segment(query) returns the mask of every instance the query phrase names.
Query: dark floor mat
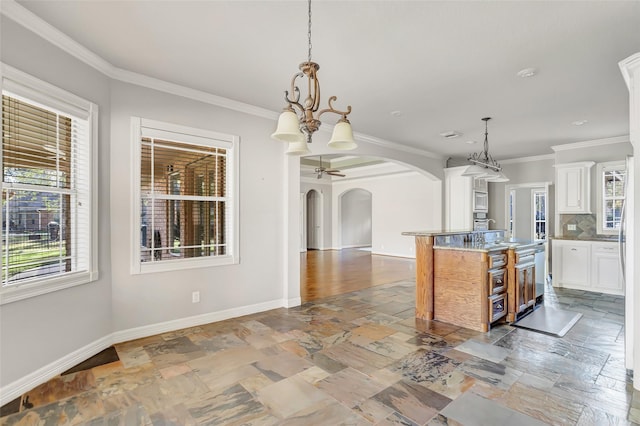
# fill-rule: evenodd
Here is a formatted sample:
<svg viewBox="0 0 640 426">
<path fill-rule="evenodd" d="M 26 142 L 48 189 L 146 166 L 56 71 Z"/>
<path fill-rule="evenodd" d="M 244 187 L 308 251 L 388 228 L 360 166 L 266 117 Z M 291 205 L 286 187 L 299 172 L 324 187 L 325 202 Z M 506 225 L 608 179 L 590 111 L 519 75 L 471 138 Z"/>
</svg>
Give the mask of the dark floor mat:
<svg viewBox="0 0 640 426">
<path fill-rule="evenodd" d="M 84 361 L 64 372 L 60 375 L 65 375 L 93 368 L 102 365 L 114 362 L 119 360 L 118 355 L 113 345 L 90 358 Z"/>
<path fill-rule="evenodd" d="M 20 406 L 22 397 L 19 397 L 1 407 L 0 408 L 0 417 L 2 417 L 7 416 L 11 414 L 18 413 L 20 410 Z"/>
</svg>

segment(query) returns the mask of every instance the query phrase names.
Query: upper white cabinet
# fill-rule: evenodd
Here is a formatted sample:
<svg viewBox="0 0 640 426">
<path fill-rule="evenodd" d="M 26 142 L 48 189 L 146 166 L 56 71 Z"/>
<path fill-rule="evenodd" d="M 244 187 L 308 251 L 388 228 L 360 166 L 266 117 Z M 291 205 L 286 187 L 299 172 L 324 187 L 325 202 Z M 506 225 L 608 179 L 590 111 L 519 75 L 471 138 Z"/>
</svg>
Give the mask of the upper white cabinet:
<svg viewBox="0 0 640 426">
<path fill-rule="evenodd" d="M 570 214 L 591 213 L 591 169 L 595 163 L 591 161 L 586 162 L 581 162 L 562 164 L 556 165 L 556 187 L 557 201 L 556 205 L 557 213 L 562 214 Z"/>
<path fill-rule="evenodd" d="M 484 192 L 488 192 L 488 183 L 486 179 L 487 178 L 479 178 L 475 177 L 473 180 L 473 190 L 476 191 Z"/>
<path fill-rule="evenodd" d="M 471 230 L 473 227 L 473 178 L 468 176 L 462 176 L 462 173 L 467 169 L 467 165 L 458 167 L 444 168 L 445 176 L 445 227 L 447 231 L 452 231 Z"/>
<path fill-rule="evenodd" d="M 482 178 L 476 178 L 462 175 L 468 166 L 444 168 L 445 176 L 445 231 L 473 230 L 473 212 L 479 212 L 488 213 L 488 185 L 486 179 Z"/>
</svg>

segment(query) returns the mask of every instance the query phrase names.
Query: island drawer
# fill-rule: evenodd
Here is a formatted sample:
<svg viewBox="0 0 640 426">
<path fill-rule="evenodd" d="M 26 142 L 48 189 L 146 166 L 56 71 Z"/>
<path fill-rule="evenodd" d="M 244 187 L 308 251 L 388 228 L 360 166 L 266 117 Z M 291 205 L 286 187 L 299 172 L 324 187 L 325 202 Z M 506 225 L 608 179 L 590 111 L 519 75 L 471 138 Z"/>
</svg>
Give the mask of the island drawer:
<svg viewBox="0 0 640 426">
<path fill-rule="evenodd" d="M 505 252 L 500 252 L 498 253 L 493 253 L 489 255 L 488 263 L 488 267 L 491 269 L 494 268 L 498 268 L 503 266 L 506 265 L 507 261 L 507 256 Z"/>
<path fill-rule="evenodd" d="M 506 284 L 507 278 L 506 269 L 495 269 L 488 271 L 489 277 L 489 294 L 496 294 L 504 292 L 506 288 Z"/>
<path fill-rule="evenodd" d="M 517 251 L 515 253 L 515 263 L 521 263 L 533 261 L 535 253 L 535 249 L 529 249 L 525 250 Z"/>
<path fill-rule="evenodd" d="M 503 317 L 507 314 L 507 294 L 505 293 L 500 294 L 489 297 L 489 321 L 493 322 Z"/>
</svg>

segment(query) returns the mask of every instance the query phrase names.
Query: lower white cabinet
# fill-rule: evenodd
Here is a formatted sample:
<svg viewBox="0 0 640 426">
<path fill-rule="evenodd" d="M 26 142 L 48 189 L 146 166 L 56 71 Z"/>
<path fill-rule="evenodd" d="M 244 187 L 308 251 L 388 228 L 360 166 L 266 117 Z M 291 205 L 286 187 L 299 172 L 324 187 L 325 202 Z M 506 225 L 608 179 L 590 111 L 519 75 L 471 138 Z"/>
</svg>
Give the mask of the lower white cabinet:
<svg viewBox="0 0 640 426">
<path fill-rule="evenodd" d="M 619 262 L 619 248 L 616 242 L 561 240 L 554 239 L 552 243 L 552 277 L 554 286 L 559 287 L 571 288 L 619 295 L 623 295 L 624 291 Z"/>
</svg>

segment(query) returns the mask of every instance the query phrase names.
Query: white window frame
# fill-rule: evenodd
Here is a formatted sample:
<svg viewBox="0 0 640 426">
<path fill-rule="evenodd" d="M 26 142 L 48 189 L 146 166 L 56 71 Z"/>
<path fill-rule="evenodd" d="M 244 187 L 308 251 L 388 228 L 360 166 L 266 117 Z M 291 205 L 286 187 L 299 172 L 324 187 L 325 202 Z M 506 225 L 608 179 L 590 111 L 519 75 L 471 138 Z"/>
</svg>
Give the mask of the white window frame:
<svg viewBox="0 0 640 426">
<path fill-rule="evenodd" d="M 239 260 L 239 137 L 217 132 L 137 117 L 131 117 L 132 176 L 131 225 L 133 230 L 139 230 L 141 226 L 141 159 L 142 138 L 148 136 L 185 143 L 192 143 L 223 148 L 227 149 L 227 197 L 232 211 L 227 217 L 226 227 L 229 233 L 227 237 L 228 250 L 226 255 L 173 259 L 150 262 L 142 262 L 140 253 L 141 241 L 141 233 L 137 231 L 131 233 L 131 274 L 138 274 L 173 271 L 197 268 L 237 264 Z"/>
<path fill-rule="evenodd" d="M 597 230 L 596 228 L 597 234 L 608 235 L 617 235 L 619 232 L 619 228 L 611 229 L 605 229 L 603 223 L 605 215 L 604 208 L 604 203 L 605 199 L 604 194 L 604 173 L 608 171 L 617 170 L 621 170 L 626 171 L 626 164 L 624 160 L 616 161 L 598 163 L 596 168 L 597 170 L 597 209 L 596 214 Z M 625 174 L 625 186 L 627 177 Z"/>
<path fill-rule="evenodd" d="M 508 194 L 506 206 L 507 213 L 506 218 L 506 222 L 507 232 L 510 238 L 515 238 L 516 220 L 516 201 L 515 203 L 516 190 L 512 188 L 508 190 L 507 194 Z"/>
<path fill-rule="evenodd" d="M 98 136 L 98 123 L 99 113 L 97 105 L 64 90 L 3 63 L 0 63 L 0 92 L 23 98 L 49 109 L 87 119 L 89 126 L 88 133 L 89 141 L 89 170 L 86 177 L 90 190 L 90 205 L 88 210 L 89 230 L 89 235 L 81 237 L 89 239 L 88 270 L 34 278 L 25 280 L 5 287 L 0 285 L 0 305 L 9 303 L 96 281 L 99 277 L 98 268 L 98 210 L 97 206 L 98 200 L 97 146 Z M 2 153 L 0 149 L 0 166 Z"/>
<path fill-rule="evenodd" d="M 548 194 L 545 188 L 533 188 L 531 191 L 532 220 L 532 234 L 534 241 L 542 241 L 546 240 L 549 232 L 548 209 Z M 545 219 L 543 220 L 538 220 L 536 217 L 536 197 L 539 193 L 544 196 L 545 202 L 545 207 L 544 211 Z M 536 223 L 545 223 L 545 238 L 536 238 Z"/>
</svg>

